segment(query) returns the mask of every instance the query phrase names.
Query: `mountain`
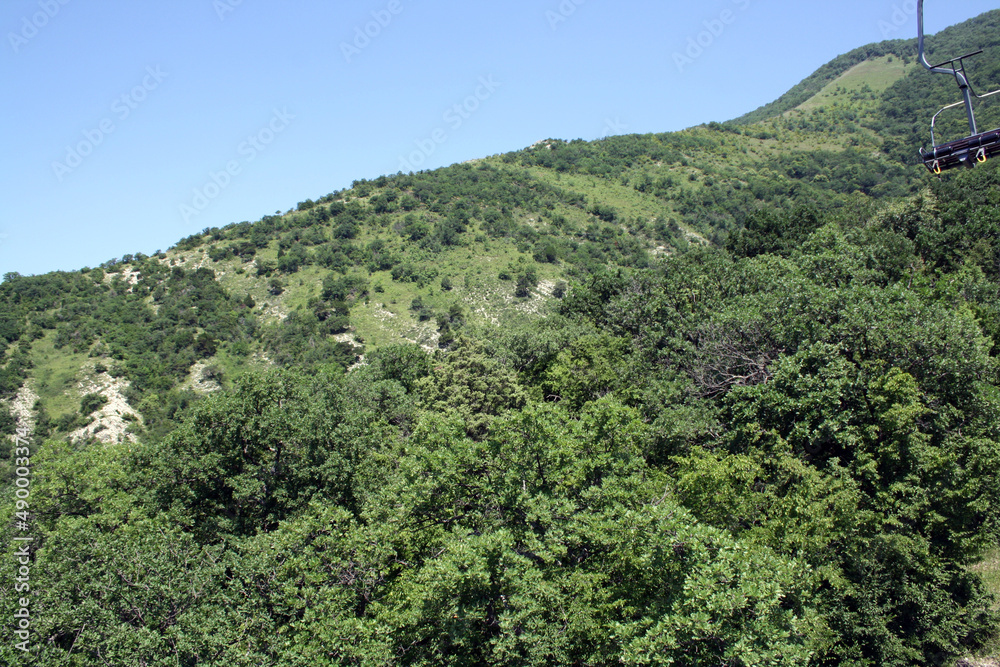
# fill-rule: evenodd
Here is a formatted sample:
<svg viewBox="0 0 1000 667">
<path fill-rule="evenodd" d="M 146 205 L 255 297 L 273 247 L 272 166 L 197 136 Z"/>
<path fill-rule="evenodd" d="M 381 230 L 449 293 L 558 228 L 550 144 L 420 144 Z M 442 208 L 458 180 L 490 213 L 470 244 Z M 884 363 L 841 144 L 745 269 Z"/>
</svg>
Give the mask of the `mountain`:
<svg viewBox="0 0 1000 667">
<path fill-rule="evenodd" d="M 1000 534 L 1000 378 L 1000 178 L 995 165 L 933 179 L 916 158 L 934 112 L 957 97 L 953 83 L 918 66 L 914 40 L 864 46 L 827 64 L 779 99 L 740 118 L 672 133 L 537 142 L 524 150 L 426 172 L 385 176 L 300 203 L 284 214 L 202 231 L 153 256 L 128 255 L 97 267 L 35 276 L 6 275 L 0 287 L 1 428 L 18 439 L 0 451 L 0 481 L 12 499 L 30 465 L 30 502 L 0 508 L 12 537 L 19 521 L 37 528 L 32 567 L 32 609 L 38 664 L 214 664 L 684 664 L 940 665 L 957 656 L 997 650 L 996 563 Z M 932 61 L 982 47 L 970 73 L 979 86 L 1000 85 L 1000 10 L 930 37 Z M 1000 106 L 986 101 L 978 110 L 982 127 L 1000 127 Z M 961 115 L 939 125 L 942 136 L 961 135 Z M 13 555 L 0 564 L 8 583 L 18 575 Z"/>
</svg>

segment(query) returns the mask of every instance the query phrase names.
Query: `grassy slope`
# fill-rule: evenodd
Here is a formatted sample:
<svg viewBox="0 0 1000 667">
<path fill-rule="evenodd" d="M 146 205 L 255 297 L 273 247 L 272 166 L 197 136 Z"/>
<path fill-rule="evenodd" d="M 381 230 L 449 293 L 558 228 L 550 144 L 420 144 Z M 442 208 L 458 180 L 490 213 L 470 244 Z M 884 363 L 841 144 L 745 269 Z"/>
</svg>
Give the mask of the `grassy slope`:
<svg viewBox="0 0 1000 667">
<path fill-rule="evenodd" d="M 83 378 L 88 359 L 87 355 L 73 353 L 66 349 L 56 349 L 54 345 L 55 332 L 49 331 L 46 336 L 34 343 L 31 352 L 31 359 L 34 366 L 32 374 L 32 388 L 46 407 L 51 417 L 56 418 L 78 411 L 80 407 L 78 385 Z"/>
<path fill-rule="evenodd" d="M 472 241 L 466 246 L 447 248 L 432 256 L 425 257 L 424 261 L 432 262 L 438 273 L 438 277 L 425 287 L 393 281 L 389 271 L 368 272 L 356 270 L 352 273 L 368 278 L 370 285 L 369 298 L 353 307 L 351 318 L 355 331 L 349 338 L 357 342 L 363 341 L 367 349 L 407 341 L 432 346 L 436 337 L 436 325 L 431 321 L 419 323 L 409 306 L 418 296 L 435 311 L 447 310 L 453 303 L 461 303 L 470 321 L 494 321 L 508 308 L 527 310 L 537 309 L 537 301 L 546 297 L 538 290 L 532 298 L 514 299 L 514 282 L 499 280 L 499 270 L 523 257 L 512 241 L 491 239 L 483 241 Z M 224 287 L 236 294 L 250 293 L 267 323 L 278 322 L 294 310 L 306 308 L 310 299 L 320 294 L 323 278 L 331 272 L 316 266 L 306 266 L 295 274 L 280 278 L 285 284 L 284 292 L 276 297 L 268 291 L 267 280 L 256 277 L 255 262 L 244 264 L 238 259 L 234 258 L 206 265 L 214 269 Z M 393 231 L 365 229 L 356 241 L 362 246 L 375 239 L 385 239 L 395 250 L 403 250 L 406 243 Z M 565 278 L 563 266 L 537 265 L 541 286 Z M 271 247 L 259 252 L 256 260 L 274 260 L 277 254 L 276 245 Z M 449 292 L 441 289 L 441 280 L 448 276 L 453 286 Z M 478 230 L 472 228 L 466 235 L 474 238 Z M 166 254 L 173 260 L 173 251 Z"/>
<path fill-rule="evenodd" d="M 912 61 L 908 63 L 898 57 L 887 55 L 864 61 L 855 65 L 833 80 L 828 83 L 813 96 L 795 108 L 801 111 L 809 111 L 830 106 L 836 103 L 838 97 L 867 88 L 877 93 L 883 92 L 907 74 L 917 69 L 919 65 Z"/>
<path fill-rule="evenodd" d="M 833 82 L 859 64 L 891 55 L 897 58 L 908 60 L 913 59 L 916 52 L 916 40 L 895 40 L 864 46 L 836 58 L 822 67 L 791 89 L 777 100 L 731 121 L 739 125 L 748 125 L 777 117 L 803 104 L 818 94 Z"/>
</svg>

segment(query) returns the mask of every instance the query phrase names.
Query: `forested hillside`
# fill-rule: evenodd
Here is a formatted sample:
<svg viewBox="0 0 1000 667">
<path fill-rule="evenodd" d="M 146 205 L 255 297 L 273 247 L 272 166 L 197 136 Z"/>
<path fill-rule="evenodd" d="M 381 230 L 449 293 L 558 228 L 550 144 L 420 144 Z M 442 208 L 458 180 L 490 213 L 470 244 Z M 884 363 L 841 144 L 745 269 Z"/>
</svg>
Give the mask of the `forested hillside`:
<svg viewBox="0 0 1000 667">
<path fill-rule="evenodd" d="M 934 179 L 915 159 L 934 112 L 957 93 L 916 66 L 912 42 L 868 46 L 835 60 L 774 103 L 742 118 L 674 133 L 612 137 L 595 142 L 547 140 L 520 151 L 433 171 L 363 180 L 285 212 L 194 234 L 164 252 L 119 257 L 98 267 L 34 276 L 6 274 L 0 288 L 0 428 L 11 437 L 0 449 L 0 483 L 11 500 L 30 468 L 30 495 L 0 505 L 7 555 L 0 563 L 5 618 L 30 607 L 32 653 L 0 644 L 4 664 L 109 665 L 953 665 L 958 658 L 1000 654 L 1000 481 L 1000 174 L 995 163 Z M 999 10 L 943 32 L 933 44 L 945 56 L 984 46 L 972 76 L 1000 86 Z M 17 588 L 21 542 L 29 534 L 30 588 Z M 982 105 L 982 125 L 1000 126 L 997 105 Z M 960 134 L 960 117 L 942 131 Z"/>
</svg>

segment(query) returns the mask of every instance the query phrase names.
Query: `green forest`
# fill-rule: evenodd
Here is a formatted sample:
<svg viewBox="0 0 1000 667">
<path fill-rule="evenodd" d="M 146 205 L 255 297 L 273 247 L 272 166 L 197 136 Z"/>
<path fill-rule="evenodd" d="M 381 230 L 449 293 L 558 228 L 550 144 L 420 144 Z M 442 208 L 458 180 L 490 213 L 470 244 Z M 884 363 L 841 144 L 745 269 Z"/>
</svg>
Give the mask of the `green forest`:
<svg viewBox="0 0 1000 667">
<path fill-rule="evenodd" d="M 126 255 L 96 267 L 32 276 L 5 274 L 0 290 L 0 478 L 5 555 L 0 564 L 4 625 L 13 637 L 19 608 L 31 608 L 31 654 L 0 644 L 0 663 L 44 666 L 627 665 L 937 667 L 1000 655 L 1000 177 L 995 162 L 935 179 L 918 162 L 930 116 L 956 92 L 916 67 L 912 40 L 865 46 L 830 63 L 776 102 L 742 118 L 664 134 L 616 136 L 594 142 L 549 140 L 526 149 L 433 171 L 382 176 L 259 219 L 193 234 L 163 253 Z M 940 33 L 940 49 L 973 42 L 985 48 L 976 76 L 1000 83 L 1000 10 Z M 983 104 L 982 124 L 1000 126 L 1000 106 Z"/>
</svg>

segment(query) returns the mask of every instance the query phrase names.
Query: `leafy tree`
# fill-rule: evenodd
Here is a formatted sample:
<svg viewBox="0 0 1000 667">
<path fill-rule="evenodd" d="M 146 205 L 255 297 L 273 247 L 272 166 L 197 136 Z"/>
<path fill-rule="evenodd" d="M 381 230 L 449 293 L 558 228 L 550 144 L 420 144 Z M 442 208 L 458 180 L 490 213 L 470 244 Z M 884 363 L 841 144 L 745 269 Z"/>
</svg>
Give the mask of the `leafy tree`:
<svg viewBox="0 0 1000 667">
<path fill-rule="evenodd" d="M 191 527 L 202 539 L 213 541 L 226 536 L 274 530 L 280 521 L 308 504 L 312 498 L 347 504 L 353 499 L 352 478 L 368 445 L 363 444 L 366 438 L 378 437 L 386 422 L 381 418 L 385 397 L 366 404 L 370 392 L 381 392 L 378 384 L 361 392 L 354 385 L 349 391 L 336 371 L 322 372 L 311 382 L 281 370 L 264 374 L 254 373 L 238 378 L 233 391 L 214 394 L 197 405 L 191 416 L 155 450 L 157 497 L 163 508 L 173 507 L 191 520 Z"/>
<path fill-rule="evenodd" d="M 525 297 L 530 296 L 531 290 L 537 286 L 538 282 L 537 274 L 534 267 L 529 266 L 524 268 L 517 274 L 515 292 L 515 296 L 520 297 Z"/>
<path fill-rule="evenodd" d="M 515 374 L 501 366 L 487 355 L 481 345 L 469 339 L 460 337 L 449 352 L 434 367 L 431 373 L 417 381 L 415 388 L 427 408 L 436 411 L 454 413 L 465 422 L 467 433 L 478 437 L 486 433 L 493 418 L 508 410 L 520 408 L 524 403 L 527 396 Z"/>
<path fill-rule="evenodd" d="M 429 374 L 431 367 L 431 362 L 426 352 L 414 343 L 409 345 L 394 345 L 382 347 L 367 356 L 368 365 L 378 378 L 398 382 L 408 391 L 413 391 L 416 387 L 419 380 Z"/>
<path fill-rule="evenodd" d="M 599 399 L 619 388 L 627 382 L 627 357 L 631 349 L 630 341 L 605 335 L 593 335 L 579 338 L 559 352 L 541 375 L 541 386 L 547 399 L 561 401 L 578 410 L 587 402 Z"/>
<path fill-rule="evenodd" d="M 87 416 L 97 411 L 107 404 L 109 399 L 103 395 L 98 393 L 89 393 L 82 397 L 80 404 L 80 415 Z"/>
<path fill-rule="evenodd" d="M 214 355 L 218 348 L 218 343 L 209 335 L 203 332 L 196 337 L 194 341 L 194 349 L 204 357 L 210 357 Z"/>
<path fill-rule="evenodd" d="M 748 217 L 743 228 L 728 238 L 727 247 L 735 256 L 752 257 L 766 253 L 787 255 L 799 247 L 809 234 L 819 227 L 820 221 L 815 212 L 805 208 L 786 213 L 779 211 L 767 210 L 755 212 Z"/>
</svg>

